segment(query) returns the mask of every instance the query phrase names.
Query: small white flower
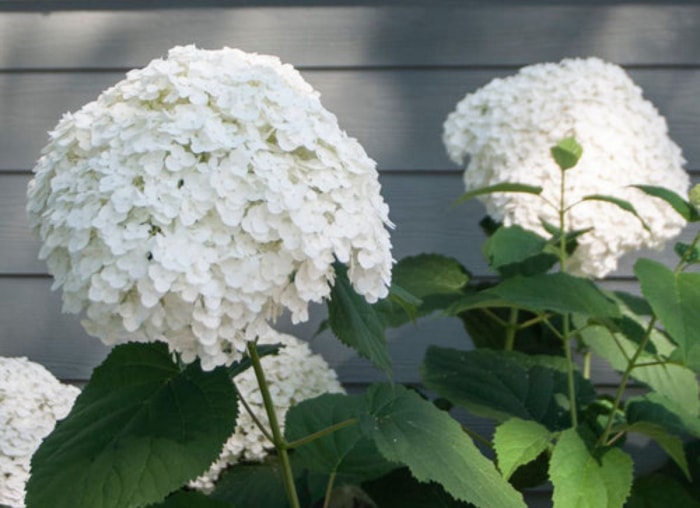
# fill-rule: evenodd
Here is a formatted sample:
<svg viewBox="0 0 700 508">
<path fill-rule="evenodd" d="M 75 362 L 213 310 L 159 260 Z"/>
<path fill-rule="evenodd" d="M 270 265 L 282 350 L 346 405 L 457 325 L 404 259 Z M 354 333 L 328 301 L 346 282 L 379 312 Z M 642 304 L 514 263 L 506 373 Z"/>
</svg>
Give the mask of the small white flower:
<svg viewBox="0 0 700 508">
<path fill-rule="evenodd" d="M 14 508 L 25 507 L 25 486 L 30 476 L 30 460 L 42 441 L 53 429 L 57 421 L 67 416 L 79 392 L 76 387 L 61 384 L 45 367 L 24 358 L 8 358 L 0 357 L 0 504 Z"/>
<path fill-rule="evenodd" d="M 306 343 L 292 336 L 270 330 L 268 334 L 260 337 L 259 344 L 283 344 L 278 354 L 265 356 L 261 360 L 279 422 L 283 426 L 287 411 L 296 404 L 326 393 L 344 393 L 335 373 L 320 355 L 313 354 Z M 225 444 L 219 458 L 215 461 L 207 472 L 190 483 L 190 487 L 207 492 L 212 491 L 221 472 L 229 466 L 242 462 L 260 462 L 274 449 L 241 402 L 239 402 L 237 426 L 234 433 Z M 253 369 L 250 368 L 234 378 L 235 385 L 240 395 L 248 404 L 255 416 L 265 425 L 269 425 L 260 390 Z"/>
<path fill-rule="evenodd" d="M 76 113 L 65 115 L 53 132 L 29 184 L 27 209 L 30 225 L 42 240 L 41 255 L 63 293 L 64 311 L 85 313 L 84 328 L 110 345 L 126 341 L 165 341 L 191 361 L 199 356 L 208 368 L 236 360 L 249 339 L 287 308 L 295 321 L 308 319 L 307 304 L 325 299 L 334 280 L 333 263 L 336 258 L 347 264 L 354 288 L 371 302 L 387 294 L 391 268 L 388 209 L 382 199 L 375 165 L 356 140 L 349 138 L 295 69 L 273 57 L 245 53 L 234 49 L 207 51 L 188 46 L 172 48 L 166 59 L 155 60 L 143 69 L 136 70 Z"/>
<path fill-rule="evenodd" d="M 563 138 L 574 136 L 584 149 L 578 165 L 566 172 L 565 207 L 588 195 L 602 194 L 630 201 L 651 229 L 647 232 L 637 218 L 611 204 L 591 201 L 575 206 L 566 216 L 567 230 L 577 230 L 594 227 L 593 231 L 579 237 L 579 248 L 568 262 L 571 272 L 600 278 L 616 269 L 618 260 L 623 254 L 646 247 L 657 248 L 680 232 L 684 222 L 666 203 L 628 186 L 642 184 L 666 187 L 682 195 L 686 194 L 689 183 L 680 149 L 669 137 L 665 120 L 620 67 L 595 58 L 563 60 L 560 64 L 547 63 L 525 67 L 515 76 L 495 80 L 461 100 L 445 122 L 443 140 L 450 158 L 460 165 L 470 156 L 464 179 L 467 190 L 508 182 L 543 186 L 542 196 L 557 204 L 560 200 L 560 171 L 550 156 L 550 148 Z M 490 216 L 508 225 L 516 224 L 544 235 L 541 220 L 558 225 L 557 212 L 534 195 L 498 193 L 480 197 Z"/>
</svg>

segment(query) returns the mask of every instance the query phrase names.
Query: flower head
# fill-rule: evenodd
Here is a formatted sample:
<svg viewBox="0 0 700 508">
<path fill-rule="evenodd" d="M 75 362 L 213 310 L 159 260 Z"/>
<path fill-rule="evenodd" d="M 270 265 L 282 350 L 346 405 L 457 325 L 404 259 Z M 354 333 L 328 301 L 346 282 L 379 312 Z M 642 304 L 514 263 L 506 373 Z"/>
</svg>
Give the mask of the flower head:
<svg viewBox="0 0 700 508">
<path fill-rule="evenodd" d="M 466 96 L 445 121 L 443 139 L 449 156 L 460 165 L 469 154 L 470 160 L 463 177 L 468 190 L 504 182 L 523 183 L 543 187 L 542 196 L 552 203 L 560 203 L 561 172 L 550 155 L 550 148 L 563 138 L 574 137 L 583 148 L 583 155 L 575 167 L 566 171 L 564 205 L 568 207 L 587 195 L 602 194 L 630 201 L 650 228 L 648 232 L 637 218 L 609 203 L 590 201 L 575 205 L 566 215 L 567 230 L 595 229 L 579 237 L 579 248 L 569 261 L 569 268 L 572 272 L 599 278 L 616 269 L 618 260 L 625 253 L 646 247 L 660 247 L 664 241 L 678 234 L 684 221 L 664 202 L 628 186 L 638 184 L 663 186 L 685 196 L 689 183 L 680 149 L 669 137 L 665 120 L 620 67 L 592 58 L 527 66 L 514 76 L 494 80 L 476 92 Z M 507 225 L 516 224 L 544 235 L 542 220 L 558 225 L 558 211 L 534 195 L 497 193 L 482 198 L 490 215 Z"/>
<path fill-rule="evenodd" d="M 63 294 L 64 311 L 85 313 L 84 327 L 110 345 L 129 340 L 166 341 L 189 362 L 198 356 L 206 370 L 237 359 L 248 341 L 265 332 L 269 321 L 288 308 L 294 322 L 306 320 L 308 303 L 326 299 L 334 279 L 332 264 L 336 259 L 349 266 L 349 276 L 356 290 L 371 302 L 387 294 L 391 267 L 388 209 L 380 194 L 376 168 L 359 143 L 339 128 L 336 118 L 321 106 L 319 96 L 294 68 L 270 56 L 250 54 L 230 48 L 208 52 L 191 46 L 173 48 L 166 59 L 154 60 L 144 68 L 129 72 L 126 78 L 75 113 L 65 115 L 51 135 L 28 189 L 29 223 L 42 239 L 41 253 Z"/>
<path fill-rule="evenodd" d="M 306 343 L 290 335 L 281 334 L 272 330 L 259 340 L 259 344 L 283 344 L 277 355 L 268 355 L 261 359 L 275 409 L 281 425 L 289 408 L 305 400 L 327 393 L 344 393 L 335 373 L 320 355 L 313 354 Z M 190 484 L 191 487 L 207 492 L 212 490 L 221 472 L 229 466 L 242 462 L 261 462 L 274 448 L 257 425 L 243 403 L 239 402 L 237 426 L 234 433 L 225 444 L 219 458 L 212 465 L 208 471 Z M 245 400 L 257 419 L 269 428 L 267 416 L 259 387 L 253 370 L 249 369 L 235 377 L 234 381 L 241 398 Z"/>
<path fill-rule="evenodd" d="M 0 505 L 5 505 L 15 508 L 24 506 L 25 486 L 30 474 L 30 460 L 42 441 L 53 429 L 57 421 L 68 414 L 79 392 L 76 387 L 61 384 L 46 368 L 25 358 L 0 358 Z"/>
</svg>

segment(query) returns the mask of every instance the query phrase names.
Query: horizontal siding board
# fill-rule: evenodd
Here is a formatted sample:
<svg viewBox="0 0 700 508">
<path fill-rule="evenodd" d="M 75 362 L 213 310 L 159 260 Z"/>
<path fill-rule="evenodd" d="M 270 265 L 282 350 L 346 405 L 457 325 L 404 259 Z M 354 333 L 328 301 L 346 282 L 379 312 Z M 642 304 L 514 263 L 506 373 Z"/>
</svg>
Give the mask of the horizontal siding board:
<svg viewBox="0 0 700 508">
<path fill-rule="evenodd" d="M 0 324 L 0 356 L 25 356 L 44 365 L 58 377 L 71 380 L 83 380 L 88 378 L 93 367 L 103 360 L 109 349 L 97 339 L 88 336 L 82 328 L 76 315 L 61 313 L 60 293 L 50 291 L 51 281 L 46 278 L 0 278 Z M 459 349 L 471 349 L 470 342 L 457 319 L 428 317 L 415 324 L 388 330 L 387 339 L 393 363 L 394 380 L 403 383 L 418 383 L 420 379 L 418 369 L 426 348 L 431 344 Z M 313 349 L 321 354 L 338 372 L 341 381 L 352 385 L 386 380 L 385 375 L 326 332 L 312 339 L 325 313 L 325 308 L 313 304 L 308 322 L 293 326 L 285 319 L 281 318 L 278 324 L 279 329 L 310 341 Z M 616 377 L 603 362 L 594 362 L 592 370 L 592 380 L 605 386 L 613 383 Z M 634 292 L 634 285 L 628 282 L 606 283 L 607 288 L 619 288 Z"/>
<path fill-rule="evenodd" d="M 0 47 L 0 69 L 80 67 L 99 68 L 139 66 L 177 44 L 192 42 L 204 47 L 236 46 L 251 51 L 276 54 L 298 66 L 499 65 L 520 65 L 543 60 L 557 60 L 570 55 L 595 55 L 624 64 L 697 65 L 700 61 L 700 54 L 695 50 L 700 44 L 700 5 L 574 5 L 511 5 L 507 7 L 488 7 L 427 5 L 420 7 L 296 7 L 92 12 L 0 13 L 0 27 L 3 43 Z"/>
<path fill-rule="evenodd" d="M 390 207 L 390 217 L 397 227 L 391 232 L 395 258 L 427 252 L 435 252 L 458 258 L 474 275 L 483 276 L 490 274 L 480 252 L 484 237 L 477 223 L 485 213 L 482 205 L 475 201 L 458 206 L 451 205 L 462 193 L 461 175 L 457 173 L 434 174 L 429 176 L 409 173 L 389 173 L 381 176 L 382 193 Z M 25 211 L 25 194 L 29 175 L 25 174 L 0 175 L 0 275 L 38 275 L 46 273 L 45 263 L 36 259 L 40 244 L 33 237 L 28 227 Z M 621 277 L 630 276 L 633 260 L 632 256 L 622 260 L 620 268 L 614 275 Z M 653 251 L 644 253 L 655 259 L 671 262 L 674 258 L 670 247 L 661 252 Z M 692 237 L 690 229 L 680 237 L 689 242 Z"/>
<path fill-rule="evenodd" d="M 492 79 L 510 74 L 511 70 L 357 70 L 305 70 L 302 75 L 321 93 L 324 105 L 338 117 L 341 126 L 360 141 L 382 171 L 405 170 L 453 170 L 457 167 L 446 156 L 441 139 L 443 121 L 467 92 L 472 92 Z M 101 91 L 123 78 L 123 72 L 103 73 L 62 72 L 58 73 L 0 73 L 0 171 L 26 170 L 33 166 L 48 138 L 46 133 L 55 126 L 64 112 L 77 110 L 84 104 L 95 99 Z M 690 168 L 700 169 L 700 145 L 697 141 L 697 134 L 700 130 L 700 69 L 632 69 L 630 75 L 667 119 L 672 137 L 683 149 Z"/>
</svg>

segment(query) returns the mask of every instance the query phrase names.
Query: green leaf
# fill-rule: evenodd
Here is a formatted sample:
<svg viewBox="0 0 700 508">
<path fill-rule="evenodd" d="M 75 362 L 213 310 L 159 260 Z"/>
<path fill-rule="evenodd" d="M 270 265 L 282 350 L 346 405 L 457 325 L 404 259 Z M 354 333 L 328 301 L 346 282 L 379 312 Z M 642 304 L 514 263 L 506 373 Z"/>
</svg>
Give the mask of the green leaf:
<svg viewBox="0 0 700 508">
<path fill-rule="evenodd" d="M 387 462 L 379 452 L 372 440 L 364 435 L 358 421 L 355 424 L 341 429 L 296 448 L 294 452 L 296 462 L 309 470 L 327 473 L 335 473 L 351 476 L 358 481 L 363 481 L 378 477 L 395 468 L 395 464 Z M 290 442 L 298 440 L 336 424 L 356 418 L 365 411 L 365 399 L 361 396 L 350 396 L 339 394 L 326 394 L 303 402 L 292 407 L 287 414 L 285 429 L 286 440 Z"/>
<path fill-rule="evenodd" d="M 577 164 L 583 152 L 581 145 L 573 137 L 569 137 L 563 139 L 550 149 L 552 156 L 560 169 L 565 170 L 572 168 Z"/>
<path fill-rule="evenodd" d="M 149 508 L 236 508 L 231 504 L 214 499 L 199 492 L 193 491 L 178 491 L 167 498 L 163 502 L 153 505 L 149 505 Z"/>
<path fill-rule="evenodd" d="M 662 187 L 646 185 L 633 185 L 632 187 L 639 189 L 649 195 L 655 197 L 662 199 L 668 203 L 678 213 L 688 222 L 695 222 L 700 221 L 700 214 L 696 208 L 689 202 L 673 191 L 669 189 Z"/>
<path fill-rule="evenodd" d="M 547 428 L 533 421 L 516 418 L 512 418 L 497 427 L 493 438 L 493 442 L 498 461 L 499 468 L 505 479 L 509 479 L 518 468 L 533 461 L 548 448 L 553 436 Z"/>
<path fill-rule="evenodd" d="M 535 186 L 517 183 L 500 183 L 494 185 L 471 190 L 462 195 L 454 204 L 461 204 L 475 197 L 482 195 L 500 192 L 515 193 L 525 193 L 529 194 L 540 195 L 543 189 L 539 186 Z"/>
<path fill-rule="evenodd" d="M 685 263 L 692 264 L 699 262 L 700 258 L 700 249 L 697 245 L 693 246 L 689 244 L 681 242 L 677 242 L 674 246 L 674 250 L 680 259 L 683 259 Z"/>
<path fill-rule="evenodd" d="M 516 275 L 529 275 L 546 272 L 558 262 L 558 256 L 544 251 L 548 244 L 546 240 L 535 233 L 516 225 L 515 226 L 499 228 L 484 244 L 482 251 L 490 266 L 506 278 Z"/>
<path fill-rule="evenodd" d="M 31 506 L 113 508 L 128 506 L 142 506 L 159 501 L 205 470 L 218 456 L 225 440 L 234 432 L 237 414 L 237 400 L 234 388 L 224 367 L 204 373 L 196 362 L 181 370 L 173 361 L 167 346 L 163 343 L 133 344 L 116 346 L 105 361 L 97 368 L 66 419 L 58 422 L 54 431 L 45 440 L 32 459 L 32 475 L 28 483 L 27 504 Z"/>
<path fill-rule="evenodd" d="M 385 326 L 397 327 L 438 310 L 443 309 L 450 304 L 460 295 L 470 279 L 470 275 L 460 263 L 453 258 L 435 254 L 423 254 L 416 256 L 412 256 L 401 259 L 394 267 L 392 273 L 392 286 L 389 299 L 384 299 L 373 306 L 383 319 Z"/>
<path fill-rule="evenodd" d="M 648 225 L 638 213 L 634 206 L 630 202 L 610 196 L 595 194 L 593 195 L 588 195 L 582 198 L 582 201 L 596 201 L 609 203 L 615 205 L 621 209 L 635 216 L 641 223 L 645 230 L 650 231 L 650 229 Z"/>
<path fill-rule="evenodd" d="M 419 298 L 423 298 L 430 295 L 459 293 L 470 280 L 470 275 L 456 259 L 436 254 L 421 254 L 421 255 L 406 257 L 400 260 L 394 267 L 392 271 L 392 280 L 411 294 Z"/>
<path fill-rule="evenodd" d="M 693 498 L 691 494 L 686 490 L 680 482 L 671 476 L 661 473 L 652 473 L 652 474 L 642 477 L 636 479 L 633 485 L 632 493 L 625 507 L 628 508 L 698 508 L 698 500 Z"/>
<path fill-rule="evenodd" d="M 673 340 L 679 347 L 679 356 L 682 361 L 696 372 L 700 372 L 700 308 L 700 273 L 686 272 L 675 273 L 660 263 L 646 259 L 640 259 L 635 264 L 634 271 L 641 284 L 641 290 L 666 330 Z"/>
<path fill-rule="evenodd" d="M 637 422 L 615 430 L 641 434 L 651 438 L 661 447 L 678 466 L 685 475 L 688 480 L 692 480 L 690 474 L 685 453 L 681 439 L 671 434 L 661 426 L 657 424 L 646 422 Z"/>
<path fill-rule="evenodd" d="M 617 448 L 605 449 L 602 454 L 593 455 L 582 438 L 575 429 L 568 429 L 562 432 L 554 448 L 550 463 L 550 478 L 554 487 L 553 498 L 554 508 L 621 508 L 630 493 L 633 477 L 633 461 L 626 453 Z"/>
<path fill-rule="evenodd" d="M 567 370 L 564 358 L 544 356 L 530 356 L 519 353 L 484 349 L 466 351 L 430 346 L 421 367 L 422 379 L 426 387 L 456 404 L 462 405 L 477 415 L 502 421 L 514 417 L 539 422 L 553 432 L 571 426 L 568 396 Z M 575 380 L 577 405 L 581 406 L 595 399 L 595 390 L 589 382 L 576 373 Z"/>
<path fill-rule="evenodd" d="M 695 373 L 686 367 L 663 360 L 656 355 L 652 347 L 652 351 L 643 351 L 639 356 L 636 362 L 639 366 L 631 370 L 631 376 L 636 380 L 643 383 L 655 391 L 694 413 L 700 412 L 700 392 Z M 628 367 L 628 359 L 632 357 L 638 348 L 638 343 L 641 337 L 631 338 L 636 332 L 644 336 L 644 329 L 629 317 L 618 322 L 623 326 L 622 330 L 627 331 L 627 337 L 621 333 L 616 333 L 603 326 L 588 326 L 579 333 L 583 340 L 598 356 L 608 361 L 613 368 L 619 372 L 625 372 Z M 635 324 L 640 329 L 635 331 Z"/>
<path fill-rule="evenodd" d="M 474 308 L 495 307 L 513 307 L 526 309 L 535 312 L 581 313 L 593 317 L 618 317 L 620 312 L 616 304 L 597 288 L 590 280 L 573 276 L 566 273 L 556 273 L 538 274 L 527 277 L 517 276 L 509 278 L 497 285 L 475 294 L 468 295 L 456 301 L 447 311 L 454 314 Z"/>
<path fill-rule="evenodd" d="M 399 468 L 381 478 L 362 484 L 364 490 L 380 508 L 427 508 L 431 507 L 448 508 L 469 508 L 474 505 L 456 500 L 451 496 L 438 484 L 433 482 L 427 483 L 420 482 L 413 477 L 407 468 Z"/>
<path fill-rule="evenodd" d="M 525 507 L 521 495 L 502 478 L 491 461 L 484 457 L 464 432 L 457 421 L 414 392 L 397 385 L 381 384 L 370 387 L 366 394 L 370 416 L 363 418 L 363 427 L 366 433 L 373 438 L 378 448 L 387 460 L 407 465 L 414 477 L 423 482 L 437 482 L 457 500 L 466 501 L 483 508 Z"/>
<path fill-rule="evenodd" d="M 222 502 L 230 503 L 241 508 L 255 507 L 276 508 L 288 508 L 288 502 L 282 480 L 280 467 L 277 461 L 273 459 L 265 463 L 253 464 L 237 464 L 224 471 L 217 482 L 211 497 Z"/>
<path fill-rule="evenodd" d="M 631 424 L 639 422 L 648 422 L 656 424 L 675 434 L 689 434 L 700 438 L 700 419 L 696 413 L 692 413 L 677 403 L 657 393 L 650 393 L 645 395 L 628 399 L 625 406 L 626 420 Z"/>
<path fill-rule="evenodd" d="M 331 297 L 328 302 L 329 322 L 330 327 L 336 336 L 345 344 L 353 348 L 362 356 L 369 359 L 378 367 L 388 373 L 391 373 L 391 361 L 389 357 L 382 319 L 373 307 L 360 295 L 354 291 L 347 277 L 347 267 L 339 263 L 335 263 L 336 280 L 334 285 L 331 289 Z"/>
</svg>

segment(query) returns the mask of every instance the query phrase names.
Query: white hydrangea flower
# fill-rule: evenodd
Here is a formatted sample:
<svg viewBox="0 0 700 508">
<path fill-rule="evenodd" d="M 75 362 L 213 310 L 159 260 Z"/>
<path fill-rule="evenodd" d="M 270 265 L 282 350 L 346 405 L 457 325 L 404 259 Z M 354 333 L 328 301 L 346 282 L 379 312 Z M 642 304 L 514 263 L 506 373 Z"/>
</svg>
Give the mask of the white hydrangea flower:
<svg viewBox="0 0 700 508">
<path fill-rule="evenodd" d="M 587 195 L 603 194 L 630 201 L 651 228 L 649 233 L 634 216 L 608 203 L 589 201 L 576 206 L 566 215 L 567 230 L 595 229 L 579 238 L 579 246 L 568 267 L 573 273 L 600 278 L 616 269 L 618 260 L 625 253 L 647 247 L 660 248 L 666 240 L 678 234 L 685 222 L 665 203 L 628 186 L 636 184 L 663 186 L 685 196 L 689 182 L 680 148 L 669 138 L 665 120 L 620 67 L 595 58 L 563 60 L 560 64 L 548 63 L 524 67 L 514 76 L 494 80 L 459 102 L 444 124 L 443 141 L 452 160 L 461 165 L 469 154 L 470 160 L 463 177 L 468 190 L 506 182 L 543 186 L 543 196 L 557 205 L 560 199 L 560 171 L 550 155 L 550 148 L 563 138 L 573 136 L 583 146 L 583 154 L 577 166 L 566 172 L 565 205 L 571 205 Z M 541 218 L 555 225 L 559 223 L 557 212 L 534 195 L 497 193 L 481 198 L 491 216 L 507 225 L 516 224 L 542 234 Z"/>
<path fill-rule="evenodd" d="M 0 505 L 5 505 L 13 508 L 25 506 L 25 486 L 29 478 L 31 457 L 44 439 L 53 429 L 57 420 L 64 418 L 70 411 L 79 391 L 76 387 L 62 384 L 44 367 L 25 358 L 10 358 L 0 357 Z"/>
<path fill-rule="evenodd" d="M 271 56 L 251 54 L 228 48 L 211 52 L 190 46 L 173 48 L 166 59 L 153 60 L 147 67 L 129 72 L 126 78 L 75 113 L 65 115 L 51 134 L 28 190 L 29 223 L 43 241 L 40 257 L 46 259 L 56 287 L 62 287 L 65 312 L 85 312 L 84 328 L 107 343 L 165 340 L 189 362 L 199 357 L 205 370 L 238 359 L 247 341 L 266 331 L 267 322 L 288 308 L 294 323 L 308 319 L 308 302 L 320 302 L 329 295 L 334 276 L 332 265 L 335 259 L 349 266 L 349 277 L 356 290 L 372 303 L 387 294 L 391 269 L 388 208 L 381 197 L 377 169 L 358 142 L 339 128 L 336 117 L 322 107 L 319 96 L 294 68 Z"/>
<path fill-rule="evenodd" d="M 283 432 L 285 416 L 291 406 L 326 393 L 344 393 L 335 373 L 321 356 L 311 352 L 307 343 L 293 336 L 271 331 L 259 340 L 258 344 L 284 344 L 277 355 L 264 356 L 261 360 L 279 422 Z M 206 492 L 211 492 L 222 471 L 229 466 L 242 462 L 261 462 L 274 448 L 261 431 L 243 404 L 239 400 L 238 407 L 239 412 L 236 430 L 224 446 L 219 458 L 215 461 L 207 472 L 190 483 L 190 487 Z M 253 369 L 249 368 L 234 378 L 235 384 L 242 398 L 246 401 L 258 420 L 269 428 L 268 420 L 261 394 Z"/>
</svg>

